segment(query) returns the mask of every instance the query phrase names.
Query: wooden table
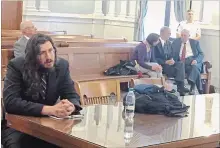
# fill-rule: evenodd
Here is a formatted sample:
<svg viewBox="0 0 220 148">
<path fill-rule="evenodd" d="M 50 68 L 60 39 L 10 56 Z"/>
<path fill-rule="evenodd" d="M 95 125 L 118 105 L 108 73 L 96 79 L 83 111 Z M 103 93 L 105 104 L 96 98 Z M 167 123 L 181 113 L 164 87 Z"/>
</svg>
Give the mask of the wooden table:
<svg viewBox="0 0 220 148">
<path fill-rule="evenodd" d="M 85 116 L 83 120 L 58 119 L 54 119 L 47 117 L 41 118 L 29 117 L 7 114 L 8 125 L 11 127 L 23 132 L 45 140 L 65 148 L 86 147 L 129 147 L 165 147 L 169 148 L 171 147 L 176 148 L 185 147 L 189 148 L 212 147 L 216 147 L 220 140 L 219 123 L 219 94 L 211 94 L 207 95 L 188 96 L 181 99 L 186 105 L 190 105 L 189 116 L 184 118 L 176 118 L 166 117 L 162 115 L 153 115 L 135 114 L 134 123 L 130 122 L 125 122 L 122 115 L 123 107 L 121 103 L 114 106 L 112 105 L 100 105 L 84 107 L 82 112 Z M 125 138 L 125 131 L 130 131 L 131 138 Z"/>
</svg>

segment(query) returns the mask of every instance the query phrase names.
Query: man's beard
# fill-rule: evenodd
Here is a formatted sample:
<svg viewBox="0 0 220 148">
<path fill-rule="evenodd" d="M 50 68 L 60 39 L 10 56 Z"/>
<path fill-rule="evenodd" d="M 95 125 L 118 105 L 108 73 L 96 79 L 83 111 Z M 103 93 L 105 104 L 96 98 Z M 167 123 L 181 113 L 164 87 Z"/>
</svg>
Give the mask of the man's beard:
<svg viewBox="0 0 220 148">
<path fill-rule="evenodd" d="M 40 63 L 39 66 L 39 70 L 43 72 L 51 72 L 55 70 L 55 66 L 54 68 L 55 62 L 53 66 L 54 67 L 48 68 L 47 69 L 44 65 L 44 64 Z M 45 63 L 45 64 L 51 62 L 54 62 L 51 60 L 47 60 Z"/>
</svg>

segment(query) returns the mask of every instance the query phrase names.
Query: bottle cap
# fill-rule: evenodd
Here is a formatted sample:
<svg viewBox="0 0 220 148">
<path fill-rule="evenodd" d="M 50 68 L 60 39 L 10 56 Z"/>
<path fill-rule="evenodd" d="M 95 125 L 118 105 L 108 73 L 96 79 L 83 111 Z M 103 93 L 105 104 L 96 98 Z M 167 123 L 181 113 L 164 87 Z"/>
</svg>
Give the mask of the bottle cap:
<svg viewBox="0 0 220 148">
<path fill-rule="evenodd" d="M 134 88 L 129 88 L 129 91 L 134 91 Z"/>
</svg>

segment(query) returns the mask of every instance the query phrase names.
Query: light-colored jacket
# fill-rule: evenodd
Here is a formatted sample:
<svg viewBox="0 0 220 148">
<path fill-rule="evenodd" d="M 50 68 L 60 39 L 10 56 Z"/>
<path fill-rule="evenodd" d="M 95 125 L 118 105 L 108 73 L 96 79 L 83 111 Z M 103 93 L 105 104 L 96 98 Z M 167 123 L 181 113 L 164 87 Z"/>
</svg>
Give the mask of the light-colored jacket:
<svg viewBox="0 0 220 148">
<path fill-rule="evenodd" d="M 28 40 L 25 36 L 22 36 L 19 40 L 15 42 L 14 47 L 14 55 L 15 57 L 22 56 L 25 54 L 25 50 Z"/>
</svg>

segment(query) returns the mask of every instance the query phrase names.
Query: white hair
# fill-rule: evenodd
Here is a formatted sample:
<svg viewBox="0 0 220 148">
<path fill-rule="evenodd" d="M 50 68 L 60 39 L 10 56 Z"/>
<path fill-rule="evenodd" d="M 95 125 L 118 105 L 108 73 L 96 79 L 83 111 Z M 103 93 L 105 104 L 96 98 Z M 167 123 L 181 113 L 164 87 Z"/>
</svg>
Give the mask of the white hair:
<svg viewBox="0 0 220 148">
<path fill-rule="evenodd" d="M 190 33 L 190 31 L 188 29 L 184 29 L 180 32 L 183 33 L 191 34 Z"/>
<path fill-rule="evenodd" d="M 20 25 L 20 30 L 23 30 L 27 28 L 28 27 L 29 27 L 30 22 L 32 25 L 32 22 L 30 21 L 22 21 Z"/>
</svg>

